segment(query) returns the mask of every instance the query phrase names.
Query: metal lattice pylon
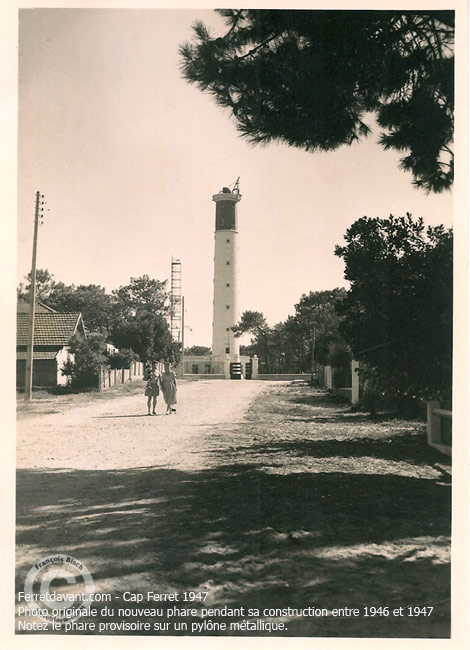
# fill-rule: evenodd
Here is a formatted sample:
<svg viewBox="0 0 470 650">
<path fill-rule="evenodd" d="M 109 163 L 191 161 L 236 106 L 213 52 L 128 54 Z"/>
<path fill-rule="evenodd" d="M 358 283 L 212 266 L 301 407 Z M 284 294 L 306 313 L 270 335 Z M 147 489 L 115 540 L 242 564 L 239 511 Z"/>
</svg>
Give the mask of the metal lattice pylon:
<svg viewBox="0 0 470 650">
<path fill-rule="evenodd" d="M 172 340 L 179 343 L 182 341 L 182 307 L 181 284 L 181 261 L 172 257 L 171 266 L 171 300 L 170 321 L 170 325 Z"/>
</svg>

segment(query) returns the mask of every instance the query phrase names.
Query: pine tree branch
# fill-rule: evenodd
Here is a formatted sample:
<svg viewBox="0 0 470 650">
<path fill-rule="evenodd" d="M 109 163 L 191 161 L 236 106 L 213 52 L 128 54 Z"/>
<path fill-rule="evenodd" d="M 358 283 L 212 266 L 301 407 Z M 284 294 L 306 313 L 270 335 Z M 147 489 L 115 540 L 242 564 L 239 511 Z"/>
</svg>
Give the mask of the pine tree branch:
<svg viewBox="0 0 470 650">
<path fill-rule="evenodd" d="M 228 32 L 225 34 L 223 38 L 226 39 L 229 37 L 236 27 L 239 21 L 243 14 L 244 9 L 240 9 L 237 15 L 234 20 L 232 25 Z"/>
<path fill-rule="evenodd" d="M 282 36 L 282 34 L 276 34 L 271 37 L 263 42 L 259 44 L 254 48 L 244 55 L 235 58 L 239 61 L 244 59 L 252 55 L 257 51 L 271 42 L 280 36 Z"/>
<path fill-rule="evenodd" d="M 446 146 L 448 145 L 443 145 L 441 148 L 441 150 L 446 151 L 454 158 L 454 154 L 452 150 L 448 147 Z"/>
</svg>

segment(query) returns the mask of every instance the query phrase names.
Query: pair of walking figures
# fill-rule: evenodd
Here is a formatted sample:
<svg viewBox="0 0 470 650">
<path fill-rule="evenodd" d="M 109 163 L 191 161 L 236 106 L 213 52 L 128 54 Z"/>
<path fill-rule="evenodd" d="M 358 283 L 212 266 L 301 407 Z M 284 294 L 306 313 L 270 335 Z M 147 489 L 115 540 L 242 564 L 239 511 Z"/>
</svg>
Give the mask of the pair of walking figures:
<svg viewBox="0 0 470 650">
<path fill-rule="evenodd" d="M 147 398 L 148 415 L 151 415 L 151 405 L 152 407 L 152 414 L 156 416 L 156 407 L 157 399 L 161 388 L 166 406 L 166 414 L 169 415 L 176 412 L 177 395 L 176 376 L 170 363 L 164 363 L 164 372 L 160 374 L 157 370 L 157 365 L 154 361 L 151 366 L 150 373 L 145 377 L 147 380 L 145 391 Z"/>
</svg>

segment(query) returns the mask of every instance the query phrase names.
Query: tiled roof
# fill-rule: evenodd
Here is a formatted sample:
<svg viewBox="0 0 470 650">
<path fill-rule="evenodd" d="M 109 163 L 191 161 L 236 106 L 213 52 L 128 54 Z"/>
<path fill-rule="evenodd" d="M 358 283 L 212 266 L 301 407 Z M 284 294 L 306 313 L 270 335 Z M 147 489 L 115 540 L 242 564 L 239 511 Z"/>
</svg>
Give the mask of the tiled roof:
<svg viewBox="0 0 470 650">
<path fill-rule="evenodd" d="M 78 323 L 81 318 L 81 313 L 37 313 L 35 316 L 34 339 L 34 345 L 63 346 L 68 344 L 70 338 L 74 333 Z M 28 323 L 29 319 L 28 314 L 22 313 L 17 313 L 17 346 L 27 345 L 28 333 Z"/>
<path fill-rule="evenodd" d="M 58 352 L 56 351 L 40 351 L 34 350 L 33 360 L 37 360 L 50 359 L 55 359 Z M 17 360 L 26 360 L 27 356 L 27 351 L 17 351 L 16 356 Z"/>
<path fill-rule="evenodd" d="M 29 313 L 30 304 L 29 301 L 22 298 L 17 299 L 17 313 Z M 40 302 L 36 302 L 35 313 L 55 313 L 57 311 Z"/>
</svg>

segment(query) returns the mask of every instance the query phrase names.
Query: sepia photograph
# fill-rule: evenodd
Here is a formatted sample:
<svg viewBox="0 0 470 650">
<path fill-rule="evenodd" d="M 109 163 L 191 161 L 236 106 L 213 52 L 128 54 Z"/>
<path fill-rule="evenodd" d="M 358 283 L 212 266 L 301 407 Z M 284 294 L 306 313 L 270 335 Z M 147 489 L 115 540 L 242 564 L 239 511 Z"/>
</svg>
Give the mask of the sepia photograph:
<svg viewBox="0 0 470 650">
<path fill-rule="evenodd" d="M 467 103 L 455 101 L 461 90 L 455 52 L 467 53 L 464 3 L 377 5 L 300 4 L 297 9 L 267 4 L 251 8 L 106 4 L 26 3 L 16 8 L 17 160 L 14 281 L 16 356 L 16 436 L 6 473 L 14 470 L 14 609 L 10 585 L 8 631 L 19 644 L 38 634 L 47 645 L 75 642 L 82 648 L 107 640 L 127 648 L 152 636 L 161 647 L 203 647 L 211 643 L 297 643 L 299 648 L 375 647 L 384 640 L 413 645 L 428 641 L 462 649 L 468 629 L 468 561 L 462 564 L 463 528 L 468 522 L 467 321 L 467 197 L 456 199 L 465 187 Z M 5 381 L 14 402 L 13 373 Z"/>
</svg>

